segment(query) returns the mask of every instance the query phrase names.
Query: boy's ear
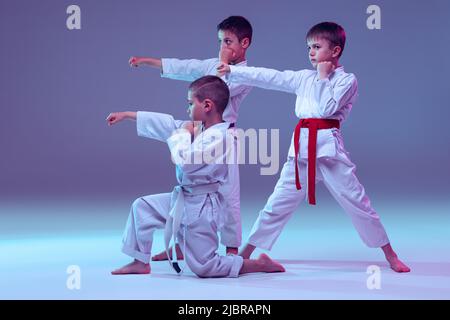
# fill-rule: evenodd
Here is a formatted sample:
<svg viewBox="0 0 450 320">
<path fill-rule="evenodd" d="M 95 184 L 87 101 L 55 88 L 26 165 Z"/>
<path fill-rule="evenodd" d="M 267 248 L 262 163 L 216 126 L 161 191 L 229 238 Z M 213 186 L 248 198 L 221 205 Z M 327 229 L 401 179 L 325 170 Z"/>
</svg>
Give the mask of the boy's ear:
<svg viewBox="0 0 450 320">
<path fill-rule="evenodd" d="M 335 46 L 332 51 L 334 52 L 332 54 L 334 58 L 340 57 L 339 56 L 342 51 L 342 48 L 339 46 Z"/>
<path fill-rule="evenodd" d="M 206 99 L 202 102 L 204 103 L 204 108 L 205 112 L 210 112 L 212 109 L 214 104 L 212 100 L 208 99 Z"/>
<path fill-rule="evenodd" d="M 250 39 L 246 37 L 247 38 L 243 38 L 241 41 L 241 46 L 245 49 L 247 49 L 249 47 L 250 43 Z"/>
</svg>

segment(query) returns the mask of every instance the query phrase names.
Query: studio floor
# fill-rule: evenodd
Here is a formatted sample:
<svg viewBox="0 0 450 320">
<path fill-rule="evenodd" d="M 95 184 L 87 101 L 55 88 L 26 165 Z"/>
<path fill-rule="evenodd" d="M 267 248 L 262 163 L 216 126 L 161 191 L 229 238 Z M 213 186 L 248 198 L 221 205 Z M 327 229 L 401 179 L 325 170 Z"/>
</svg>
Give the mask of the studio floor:
<svg viewBox="0 0 450 320">
<path fill-rule="evenodd" d="M 412 273 L 398 274 L 389 269 L 380 250 L 365 247 L 342 210 L 335 204 L 322 204 L 315 207 L 302 206 L 292 218 L 272 250 L 268 254 L 286 267 L 286 273 L 245 275 L 238 278 L 210 279 L 200 279 L 188 271 L 181 276 L 174 274 L 167 262 L 155 262 L 151 264 L 151 275 L 111 276 L 110 271 L 130 261 L 120 250 L 122 232 L 128 213 L 128 204 L 134 199 L 116 199 L 112 201 L 74 201 L 61 199 L 56 201 L 40 200 L 24 202 L 2 201 L 0 207 L 0 299 L 187 299 L 191 300 L 230 299 L 276 299 L 450 299 L 450 202 L 434 202 L 431 208 L 427 202 L 396 201 L 379 203 L 377 209 L 388 232 L 393 246 L 401 259 L 411 267 Z M 262 203 L 242 202 L 244 240 L 245 241 Z M 67 285 L 70 275 L 70 265 L 79 268 L 79 289 Z M 369 266 L 379 266 L 378 285 L 373 289 L 373 275 L 368 270 Z M 163 249 L 161 231 L 156 236 L 154 248 L 155 253 Z M 255 251 L 256 255 L 264 251 Z"/>
</svg>

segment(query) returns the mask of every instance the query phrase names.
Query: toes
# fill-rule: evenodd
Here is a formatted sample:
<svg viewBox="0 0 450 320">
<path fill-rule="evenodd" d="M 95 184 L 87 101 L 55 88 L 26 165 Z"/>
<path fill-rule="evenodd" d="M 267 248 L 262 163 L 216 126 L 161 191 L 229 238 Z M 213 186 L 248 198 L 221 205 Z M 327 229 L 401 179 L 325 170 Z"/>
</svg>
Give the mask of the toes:
<svg viewBox="0 0 450 320">
<path fill-rule="evenodd" d="M 400 266 L 401 272 L 410 272 L 410 268 L 406 265 L 402 263 L 401 264 Z"/>
<path fill-rule="evenodd" d="M 118 269 L 113 271 L 110 273 L 113 275 L 119 275 L 124 274 L 124 271 L 122 269 Z"/>
<path fill-rule="evenodd" d="M 404 265 L 392 265 L 391 268 L 396 272 L 401 273 L 405 273 L 410 272 L 410 268 Z"/>
</svg>

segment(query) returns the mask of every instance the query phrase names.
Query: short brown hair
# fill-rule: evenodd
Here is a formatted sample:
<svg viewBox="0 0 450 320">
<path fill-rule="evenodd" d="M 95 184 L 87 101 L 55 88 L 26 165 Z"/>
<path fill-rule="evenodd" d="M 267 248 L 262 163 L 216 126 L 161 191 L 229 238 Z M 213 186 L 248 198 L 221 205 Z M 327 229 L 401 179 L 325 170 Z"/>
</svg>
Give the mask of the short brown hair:
<svg viewBox="0 0 450 320">
<path fill-rule="evenodd" d="M 345 31 L 342 26 L 338 25 L 337 23 L 331 22 L 323 22 L 313 26 L 308 32 L 306 36 L 307 41 L 311 39 L 317 38 L 321 38 L 325 39 L 331 43 L 332 45 L 341 47 L 341 51 L 339 57 L 341 56 L 345 46 L 346 39 L 346 35 Z"/>
<path fill-rule="evenodd" d="M 252 40 L 252 27 L 249 21 L 245 18 L 241 16 L 230 16 L 217 25 L 217 31 L 223 30 L 224 31 L 229 31 L 236 35 L 239 41 L 243 40 L 244 38 L 248 38 L 250 44 Z"/>
<path fill-rule="evenodd" d="M 193 97 L 197 98 L 199 101 L 203 101 L 206 99 L 212 100 L 216 107 L 218 112 L 222 115 L 228 103 L 230 95 L 229 89 L 226 83 L 220 78 L 216 76 L 209 75 L 200 78 L 191 83 L 188 90 L 191 90 Z"/>
</svg>

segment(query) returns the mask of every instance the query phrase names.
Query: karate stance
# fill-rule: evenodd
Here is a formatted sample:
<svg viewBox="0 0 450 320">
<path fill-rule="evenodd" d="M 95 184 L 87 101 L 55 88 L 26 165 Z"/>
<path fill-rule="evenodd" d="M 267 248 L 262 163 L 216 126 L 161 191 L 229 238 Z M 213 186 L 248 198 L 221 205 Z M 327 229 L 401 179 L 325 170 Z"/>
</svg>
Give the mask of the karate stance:
<svg viewBox="0 0 450 320">
<path fill-rule="evenodd" d="M 191 121 L 175 121 L 171 115 L 151 112 L 122 112 L 110 114 L 107 118 L 109 126 L 126 119 L 137 120 L 137 135 L 167 142 L 173 159 L 176 163 L 178 186 L 170 193 L 151 195 L 136 199 L 132 205 L 124 234 L 122 251 L 135 260 L 111 273 L 115 275 L 128 274 L 147 274 L 151 272 L 150 263 L 153 234 L 156 229 L 164 229 L 165 246 L 168 253 L 172 239 L 178 244 L 185 258 L 185 262 L 194 273 L 200 277 L 236 277 L 240 274 L 255 272 L 284 272 L 284 268 L 264 254 L 255 260 L 245 259 L 237 255 L 219 256 L 217 252 L 218 246 L 218 229 L 226 220 L 227 211 L 223 210 L 224 199 L 219 187 L 228 179 L 228 162 L 233 161 L 235 157 L 233 130 L 229 130 L 230 123 L 223 121 L 222 115 L 229 99 L 229 90 L 224 81 L 215 76 L 205 76 L 191 83 L 188 93 L 189 113 L 192 120 L 202 125 L 196 125 Z M 175 252 L 169 260 L 176 273 L 182 271 Z"/>
<path fill-rule="evenodd" d="M 346 36 L 343 28 L 335 23 L 323 22 L 312 27 L 306 35 L 310 61 L 315 70 L 287 71 L 280 72 L 272 69 L 222 65 L 218 69 L 218 74 L 222 76 L 229 73 L 229 81 L 267 89 L 283 91 L 297 95 L 295 111 L 300 120 L 294 131 L 287 161 L 284 166 L 274 190 L 254 225 L 246 245 L 240 253 L 244 258 L 249 258 L 256 247 L 270 250 L 287 222 L 300 203 L 308 195 L 309 204 L 315 204 L 315 183 L 322 180 L 330 192 L 350 217 L 363 242 L 370 247 L 381 247 L 390 266 L 395 272 L 409 272 L 410 268 L 400 261 L 392 248 L 387 235 L 378 215 L 372 207 L 363 187 L 355 175 L 356 168 L 344 147 L 340 126 L 349 114 L 357 94 L 357 81 L 353 74 L 345 72 L 339 61 L 345 45 Z"/>
<path fill-rule="evenodd" d="M 252 37 L 252 27 L 248 20 L 240 16 L 230 16 L 221 22 L 217 27 L 218 36 L 220 47 L 219 58 L 205 59 L 207 60 L 189 59 L 185 60 L 164 58 L 162 59 L 147 57 L 131 57 L 129 61 L 130 65 L 136 67 L 144 65 L 160 69 L 162 77 L 171 79 L 187 81 L 191 82 L 205 75 L 216 75 L 218 66 L 222 61 L 234 65 L 247 66 L 246 52 L 251 43 Z M 239 168 L 237 164 L 229 164 L 229 178 L 227 182 L 221 186 L 221 191 L 226 197 L 225 210 L 229 211 L 230 213 L 220 231 L 221 239 L 221 243 L 227 247 L 226 254 L 237 254 L 242 241 L 242 232 L 240 206 L 240 191 Z M 250 91 L 251 87 L 244 85 L 227 82 L 230 92 L 230 100 L 223 114 L 223 119 L 231 124 L 231 127 L 236 130 L 236 124 L 241 103 Z M 168 259 L 165 251 L 151 258 L 155 261 Z M 177 246 L 177 251 L 182 259 L 181 252 Z"/>
</svg>

